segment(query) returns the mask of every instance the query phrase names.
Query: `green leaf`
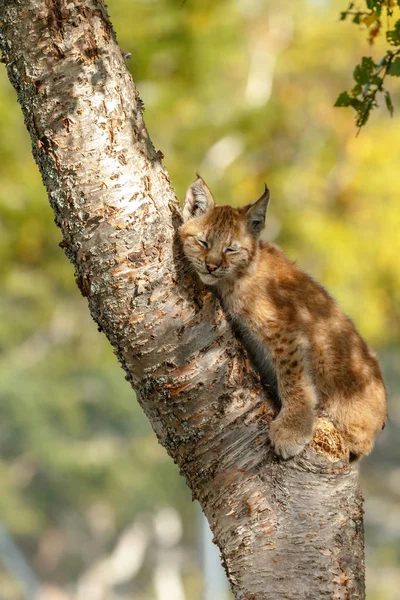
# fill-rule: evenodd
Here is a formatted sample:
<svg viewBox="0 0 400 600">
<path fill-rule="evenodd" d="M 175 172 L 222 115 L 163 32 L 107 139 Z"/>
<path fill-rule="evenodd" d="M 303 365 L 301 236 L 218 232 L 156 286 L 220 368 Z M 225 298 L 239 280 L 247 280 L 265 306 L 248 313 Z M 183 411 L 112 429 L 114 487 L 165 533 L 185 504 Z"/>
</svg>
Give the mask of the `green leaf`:
<svg viewBox="0 0 400 600">
<path fill-rule="evenodd" d="M 376 75 L 373 75 L 370 80 L 371 84 L 372 84 L 378 87 L 379 88 L 383 82 L 383 78 Z"/>
<path fill-rule="evenodd" d="M 393 76 L 400 77 L 400 57 L 398 57 L 392 62 L 389 68 L 387 74 Z"/>
<path fill-rule="evenodd" d="M 352 22 L 356 24 L 360 24 L 361 22 L 361 17 L 360 13 L 357 13 L 354 17 Z"/>
<path fill-rule="evenodd" d="M 400 20 L 398 20 L 395 25 L 393 29 L 386 32 L 386 35 L 387 41 L 393 45 L 400 45 Z"/>
<path fill-rule="evenodd" d="M 368 9 L 378 11 L 380 11 L 382 6 L 382 0 L 366 0 L 366 2 Z"/>
<path fill-rule="evenodd" d="M 363 57 L 361 65 L 358 65 L 355 67 L 353 75 L 356 82 L 362 85 L 369 83 L 372 75 L 372 71 L 377 67 L 371 57 Z"/>
<path fill-rule="evenodd" d="M 388 91 L 385 91 L 385 100 L 387 108 L 391 116 L 393 116 L 394 109 L 390 94 Z"/>
<path fill-rule="evenodd" d="M 347 11 L 344 11 L 340 13 L 340 20 L 342 21 L 346 20 L 347 14 L 348 14 Z"/>
<path fill-rule="evenodd" d="M 361 112 L 365 103 L 356 98 L 351 98 L 350 100 L 350 104 L 357 112 Z"/>
<path fill-rule="evenodd" d="M 357 110 L 358 114 L 358 116 L 356 120 L 356 125 L 360 128 L 364 126 L 368 120 L 371 111 L 373 107 L 373 103 L 370 102 L 365 105 L 361 107 Z"/>
<path fill-rule="evenodd" d="M 334 106 L 339 107 L 346 107 L 351 105 L 351 100 L 352 100 L 348 93 L 349 92 L 343 91 L 338 97 L 334 105 Z"/>
<path fill-rule="evenodd" d="M 362 85 L 357 83 L 352 89 L 351 91 L 351 95 L 354 97 L 359 96 L 357 95 L 361 94 L 363 87 Z"/>
</svg>

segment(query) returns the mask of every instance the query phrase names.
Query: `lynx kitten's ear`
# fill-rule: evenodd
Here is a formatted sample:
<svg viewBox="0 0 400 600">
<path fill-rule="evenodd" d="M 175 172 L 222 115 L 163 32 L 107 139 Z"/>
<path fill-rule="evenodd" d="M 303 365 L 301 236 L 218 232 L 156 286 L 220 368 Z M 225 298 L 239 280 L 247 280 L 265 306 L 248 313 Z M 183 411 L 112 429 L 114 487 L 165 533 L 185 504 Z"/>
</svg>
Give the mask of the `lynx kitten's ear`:
<svg viewBox="0 0 400 600">
<path fill-rule="evenodd" d="M 200 216 L 205 213 L 210 209 L 214 207 L 214 199 L 205 181 L 198 175 L 196 181 L 191 184 L 187 190 L 182 213 L 184 223 L 185 222 L 194 217 Z"/>
<path fill-rule="evenodd" d="M 270 193 L 265 183 L 265 190 L 262 196 L 256 201 L 250 204 L 244 208 L 245 215 L 247 219 L 247 225 L 249 230 L 251 234 L 257 237 L 261 232 L 264 227 L 265 223 L 265 218 L 266 212 L 270 197 Z"/>
</svg>

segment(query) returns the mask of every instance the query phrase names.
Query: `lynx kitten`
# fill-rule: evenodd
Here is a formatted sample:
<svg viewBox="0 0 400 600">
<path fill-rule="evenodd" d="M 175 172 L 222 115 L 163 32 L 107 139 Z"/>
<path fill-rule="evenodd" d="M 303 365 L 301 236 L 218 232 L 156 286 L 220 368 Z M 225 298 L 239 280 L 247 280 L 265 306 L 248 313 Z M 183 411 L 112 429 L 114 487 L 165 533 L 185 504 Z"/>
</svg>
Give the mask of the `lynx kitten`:
<svg viewBox="0 0 400 600">
<path fill-rule="evenodd" d="M 353 459 L 370 453 L 375 438 L 384 425 L 386 416 L 386 392 L 377 358 L 360 336 L 351 320 L 345 315 L 324 288 L 290 261 L 276 245 L 258 240 L 264 225 L 269 196 L 267 187 L 259 200 L 237 210 L 227 205 L 215 205 L 211 192 L 202 178 L 198 178 L 188 189 L 183 209 L 183 224 L 180 230 L 184 253 L 204 283 L 215 288 L 228 315 L 245 338 L 251 339 L 253 357 L 261 376 L 271 363 L 274 369 L 281 406 L 280 414 L 270 425 L 270 437 L 277 454 L 286 459 L 297 454 L 312 440 L 317 409 L 325 411 L 341 432 Z"/>
</svg>

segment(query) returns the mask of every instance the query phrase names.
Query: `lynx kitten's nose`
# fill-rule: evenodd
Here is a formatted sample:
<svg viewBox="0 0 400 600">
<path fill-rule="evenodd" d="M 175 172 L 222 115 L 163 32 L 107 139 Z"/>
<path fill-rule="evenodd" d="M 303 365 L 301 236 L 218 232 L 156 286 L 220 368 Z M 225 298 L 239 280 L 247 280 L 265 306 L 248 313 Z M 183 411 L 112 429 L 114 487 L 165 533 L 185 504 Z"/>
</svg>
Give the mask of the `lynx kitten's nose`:
<svg viewBox="0 0 400 600">
<path fill-rule="evenodd" d="M 218 269 L 220 265 L 218 265 L 211 263 L 206 263 L 207 270 L 211 273 Z"/>
</svg>

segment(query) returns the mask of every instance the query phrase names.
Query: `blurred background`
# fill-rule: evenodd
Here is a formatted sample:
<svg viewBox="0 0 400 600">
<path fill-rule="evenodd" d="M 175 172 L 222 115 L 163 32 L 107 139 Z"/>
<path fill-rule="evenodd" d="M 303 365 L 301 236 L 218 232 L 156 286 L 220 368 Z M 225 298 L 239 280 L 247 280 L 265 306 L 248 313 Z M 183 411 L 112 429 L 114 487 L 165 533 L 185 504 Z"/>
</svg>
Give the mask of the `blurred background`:
<svg viewBox="0 0 400 600">
<path fill-rule="evenodd" d="M 266 180 L 272 192 L 265 237 L 278 243 L 298 264 L 326 285 L 381 357 L 390 396 L 390 420 L 373 453 L 361 466 L 366 505 L 367 600 L 400 600 L 400 397 L 400 234 L 399 166 L 400 162 L 400 89 L 395 79 L 389 83 L 396 109 L 393 120 L 384 109 L 375 110 L 366 128 L 357 137 L 351 109 L 332 107 L 339 93 L 351 86 L 353 68 L 363 54 L 378 59 L 384 54 L 384 39 L 369 48 L 365 31 L 350 23 L 338 21 L 339 12 L 347 7 L 346 0 L 110 0 L 109 11 L 122 49 L 132 53 L 129 65 L 146 107 L 145 119 L 155 146 L 165 153 L 165 163 L 181 200 L 197 169 L 206 179 L 219 202 L 240 205 L 258 198 Z M 219 580 L 218 558 L 198 510 L 171 460 L 158 444 L 104 336 L 100 335 L 74 282 L 73 270 L 58 245 L 61 241 L 34 161 L 16 97 L 2 66 L 0 78 L 0 600 L 224 600 L 229 597 L 223 580 Z"/>
</svg>

